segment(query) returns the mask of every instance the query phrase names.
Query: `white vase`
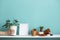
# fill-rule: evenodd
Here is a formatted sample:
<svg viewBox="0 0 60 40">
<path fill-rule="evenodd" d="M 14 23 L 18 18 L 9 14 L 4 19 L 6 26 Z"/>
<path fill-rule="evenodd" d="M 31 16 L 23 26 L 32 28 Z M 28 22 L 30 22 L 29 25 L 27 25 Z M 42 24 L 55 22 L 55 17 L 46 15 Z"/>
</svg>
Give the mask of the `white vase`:
<svg viewBox="0 0 60 40">
<path fill-rule="evenodd" d="M 11 26 L 10 25 L 11 34 L 9 35 L 16 35 L 17 33 L 17 26 L 13 26 L 15 25 Z"/>
<path fill-rule="evenodd" d="M 20 23 L 19 30 L 19 35 L 22 36 L 27 36 L 28 34 L 28 24 L 24 23 L 22 23 L 21 25 Z"/>
</svg>

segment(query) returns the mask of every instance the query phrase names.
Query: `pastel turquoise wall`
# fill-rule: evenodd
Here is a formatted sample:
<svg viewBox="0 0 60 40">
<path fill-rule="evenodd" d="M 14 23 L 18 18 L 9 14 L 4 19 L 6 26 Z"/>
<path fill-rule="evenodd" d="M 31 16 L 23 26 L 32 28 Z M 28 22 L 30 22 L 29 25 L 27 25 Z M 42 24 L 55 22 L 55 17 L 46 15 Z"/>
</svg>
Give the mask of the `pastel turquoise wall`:
<svg viewBox="0 0 60 40">
<path fill-rule="evenodd" d="M 31 31 L 31 29 L 36 28 L 39 30 L 39 26 L 42 25 L 44 26 L 44 29 L 49 28 L 50 28 L 53 34 L 60 34 L 59 29 L 60 31 L 60 0 L 0 0 L 0 30 L 5 30 L 1 27 L 5 22 L 5 20 L 10 19 L 12 21 L 14 19 L 18 19 L 19 21 L 19 23 L 28 23 L 29 25 L 29 31 Z"/>
</svg>

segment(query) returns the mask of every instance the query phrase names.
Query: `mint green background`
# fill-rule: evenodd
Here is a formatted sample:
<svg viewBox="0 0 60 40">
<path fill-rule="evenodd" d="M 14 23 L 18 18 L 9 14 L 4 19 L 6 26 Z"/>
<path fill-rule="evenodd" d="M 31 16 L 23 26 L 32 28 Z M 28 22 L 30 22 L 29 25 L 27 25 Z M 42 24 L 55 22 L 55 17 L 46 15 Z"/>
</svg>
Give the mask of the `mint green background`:
<svg viewBox="0 0 60 40">
<path fill-rule="evenodd" d="M 31 29 L 36 28 L 39 32 L 39 26 L 42 25 L 44 26 L 44 29 L 49 28 L 50 28 L 53 34 L 60 34 L 60 30 L 59 32 L 60 28 L 60 0 L 0 0 L 0 30 L 5 30 L 5 28 L 2 28 L 2 26 L 5 22 L 5 20 L 10 19 L 12 22 L 14 18 L 15 19 L 18 19 L 19 21 L 19 23 L 28 23 L 29 25 L 29 31 L 30 33 Z"/>
</svg>

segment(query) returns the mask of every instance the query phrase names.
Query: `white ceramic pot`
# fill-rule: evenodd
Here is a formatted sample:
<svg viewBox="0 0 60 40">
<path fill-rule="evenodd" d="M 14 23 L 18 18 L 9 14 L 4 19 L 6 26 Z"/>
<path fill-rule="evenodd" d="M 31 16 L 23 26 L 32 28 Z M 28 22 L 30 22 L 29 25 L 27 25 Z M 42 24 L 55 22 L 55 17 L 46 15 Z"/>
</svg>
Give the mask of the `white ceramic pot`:
<svg viewBox="0 0 60 40">
<path fill-rule="evenodd" d="M 28 34 L 28 24 L 24 23 L 22 23 L 21 25 L 20 23 L 19 30 L 19 35 L 22 36 L 27 36 Z"/>
<path fill-rule="evenodd" d="M 39 32 L 39 34 L 44 34 L 44 32 Z"/>
<path fill-rule="evenodd" d="M 9 35 L 16 35 L 17 33 L 17 26 L 13 26 L 15 25 L 11 26 L 10 25 L 11 34 Z"/>
</svg>

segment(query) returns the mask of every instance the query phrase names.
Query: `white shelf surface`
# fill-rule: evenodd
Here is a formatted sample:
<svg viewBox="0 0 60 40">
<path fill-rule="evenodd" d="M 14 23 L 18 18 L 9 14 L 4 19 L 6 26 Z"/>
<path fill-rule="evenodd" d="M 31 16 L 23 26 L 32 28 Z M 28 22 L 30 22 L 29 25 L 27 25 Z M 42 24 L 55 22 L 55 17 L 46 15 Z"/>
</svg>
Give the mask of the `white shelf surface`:
<svg viewBox="0 0 60 40">
<path fill-rule="evenodd" d="M 50 36 L 30 36 L 32 35 L 26 36 L 21 36 L 17 35 L 15 36 L 0 36 L 0 38 L 60 38 L 60 35 L 56 35 Z"/>
</svg>

